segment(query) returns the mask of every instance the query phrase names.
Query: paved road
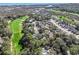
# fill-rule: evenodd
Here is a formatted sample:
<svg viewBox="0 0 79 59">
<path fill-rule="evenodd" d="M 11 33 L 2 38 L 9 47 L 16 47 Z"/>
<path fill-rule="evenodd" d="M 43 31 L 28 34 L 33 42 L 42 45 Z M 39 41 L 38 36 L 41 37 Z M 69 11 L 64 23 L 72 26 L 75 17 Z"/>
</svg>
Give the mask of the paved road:
<svg viewBox="0 0 79 59">
<path fill-rule="evenodd" d="M 72 34 L 78 39 L 79 39 L 79 35 L 74 34 L 70 31 L 68 31 L 68 29 L 63 28 L 59 25 L 58 24 L 55 20 L 51 19 L 50 20 L 51 24 L 52 23 L 64 32 L 65 32 L 69 35 Z"/>
</svg>

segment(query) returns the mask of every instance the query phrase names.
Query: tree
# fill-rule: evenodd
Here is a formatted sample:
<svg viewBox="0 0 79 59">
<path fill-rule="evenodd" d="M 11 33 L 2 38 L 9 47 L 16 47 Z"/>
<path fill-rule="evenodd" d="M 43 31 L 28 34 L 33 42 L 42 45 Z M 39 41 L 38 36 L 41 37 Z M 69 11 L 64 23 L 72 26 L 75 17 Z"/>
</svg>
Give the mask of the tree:
<svg viewBox="0 0 79 59">
<path fill-rule="evenodd" d="M 69 49 L 71 54 L 74 55 L 75 55 L 79 54 L 79 45 L 72 45 Z"/>
</svg>

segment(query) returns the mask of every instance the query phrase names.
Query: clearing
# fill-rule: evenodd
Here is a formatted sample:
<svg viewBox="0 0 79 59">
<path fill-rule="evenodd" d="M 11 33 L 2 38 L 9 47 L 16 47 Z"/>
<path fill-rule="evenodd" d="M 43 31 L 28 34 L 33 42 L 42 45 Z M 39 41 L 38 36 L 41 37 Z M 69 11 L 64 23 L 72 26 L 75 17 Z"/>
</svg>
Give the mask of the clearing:
<svg viewBox="0 0 79 59">
<path fill-rule="evenodd" d="M 11 40 L 11 53 L 14 54 L 19 54 L 22 47 L 19 45 L 19 41 L 22 37 L 23 36 L 22 29 L 22 25 L 23 21 L 25 21 L 28 17 L 29 16 L 24 16 L 19 18 L 18 18 L 14 20 L 9 23 L 9 27 L 12 33 Z"/>
</svg>

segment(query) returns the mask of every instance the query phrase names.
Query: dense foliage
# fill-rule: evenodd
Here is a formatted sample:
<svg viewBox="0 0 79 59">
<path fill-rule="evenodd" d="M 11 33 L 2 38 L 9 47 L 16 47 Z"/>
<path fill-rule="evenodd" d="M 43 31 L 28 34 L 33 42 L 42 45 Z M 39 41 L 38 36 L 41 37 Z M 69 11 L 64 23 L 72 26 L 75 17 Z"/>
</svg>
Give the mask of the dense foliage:
<svg viewBox="0 0 79 59">
<path fill-rule="evenodd" d="M 10 55 L 12 54 L 11 51 L 11 42 L 13 41 L 15 46 L 17 46 L 13 49 L 17 49 L 16 52 L 20 51 L 19 52 L 18 54 L 25 55 L 41 55 L 39 54 L 46 55 L 67 55 L 71 54 L 74 55 L 79 54 L 79 39 L 76 38 L 75 35 L 79 35 L 79 14 L 72 13 L 65 11 L 59 11 L 59 9 L 55 10 L 54 10 L 51 8 L 30 8 L 18 7 L 20 8 L 12 7 L 4 7 L 5 10 L 2 10 L 6 13 L 0 12 L 3 14 L 0 14 L 0 54 L 3 55 L 1 54 L 5 55 L 10 54 Z M 55 23 L 59 25 L 62 28 L 67 29 L 67 31 L 69 31 L 73 33 L 74 34 L 69 34 L 64 31 L 63 31 L 58 27 L 50 21 L 51 19 L 55 21 Z M 27 20 L 24 18 L 26 20 L 21 23 L 22 24 L 17 24 L 17 23 L 23 19 L 20 17 L 24 17 L 25 16 L 29 16 L 29 18 Z M 13 33 L 13 31 L 16 32 L 16 31 L 19 32 L 21 33 L 17 33 L 13 36 L 17 36 L 11 40 L 11 37 Z M 8 23 L 11 22 L 12 24 L 10 29 L 8 26 L 11 24 Z M 6 8 L 11 9 L 8 11 L 8 13 Z M 16 30 L 11 30 L 12 28 L 15 29 L 17 30 L 15 31 Z M 12 27 L 13 25 L 16 27 Z M 21 27 L 18 25 L 22 25 Z M 20 20 L 19 18 L 21 18 L 21 20 Z M 18 21 L 18 22 L 16 22 L 14 21 Z M 16 39 L 19 38 L 19 40 Z M 19 21 L 17 20 L 19 19 Z"/>
</svg>

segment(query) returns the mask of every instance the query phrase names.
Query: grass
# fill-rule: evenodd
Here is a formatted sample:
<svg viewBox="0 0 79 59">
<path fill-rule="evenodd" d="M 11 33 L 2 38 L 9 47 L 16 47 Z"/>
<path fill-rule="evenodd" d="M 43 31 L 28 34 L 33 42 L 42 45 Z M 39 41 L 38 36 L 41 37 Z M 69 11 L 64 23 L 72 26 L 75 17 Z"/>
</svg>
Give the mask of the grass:
<svg viewBox="0 0 79 59">
<path fill-rule="evenodd" d="M 59 16 L 59 18 L 60 20 L 65 22 L 69 24 L 75 25 L 75 24 L 74 20 L 69 19 L 65 16 Z"/>
<path fill-rule="evenodd" d="M 11 28 L 12 33 L 17 33 L 22 31 L 22 26 L 21 26 L 23 21 L 24 21 L 29 17 L 23 16 L 25 17 L 21 17 L 11 22 L 10 26 Z"/>
<path fill-rule="evenodd" d="M 22 49 L 21 45 L 19 45 L 19 40 L 22 38 L 23 34 L 22 32 L 21 34 L 22 30 L 22 22 L 26 20 L 28 17 L 29 16 L 25 16 L 18 18 L 13 21 L 10 22 L 9 26 L 12 33 L 11 40 L 12 44 L 11 42 L 11 53 L 14 54 L 19 54 L 21 49 Z"/>
<path fill-rule="evenodd" d="M 56 17 L 57 15 L 61 22 L 62 21 L 63 21 L 69 24 L 74 25 L 76 24 L 75 20 L 69 19 L 68 16 L 64 15 L 62 17 L 62 12 L 59 10 L 52 10 L 52 11 L 54 15 L 55 13 Z"/>
</svg>

